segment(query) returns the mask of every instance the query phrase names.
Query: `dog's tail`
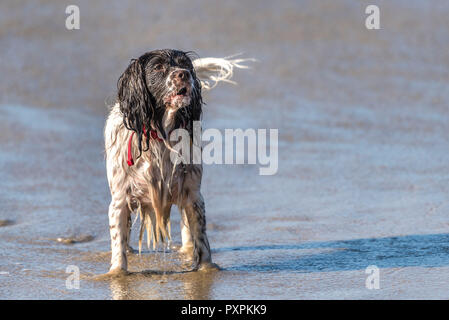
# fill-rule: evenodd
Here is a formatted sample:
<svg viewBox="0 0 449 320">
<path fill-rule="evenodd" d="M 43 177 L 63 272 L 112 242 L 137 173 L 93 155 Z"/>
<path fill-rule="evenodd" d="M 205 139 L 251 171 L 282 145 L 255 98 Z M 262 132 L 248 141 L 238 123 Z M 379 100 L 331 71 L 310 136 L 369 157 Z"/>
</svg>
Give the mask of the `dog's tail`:
<svg viewBox="0 0 449 320">
<path fill-rule="evenodd" d="M 241 64 L 247 62 L 253 62 L 257 60 L 250 58 L 234 58 L 238 55 L 236 55 L 224 58 L 214 58 L 210 57 L 206 58 L 200 58 L 193 61 L 193 65 L 204 90 L 209 90 L 214 88 L 220 81 L 236 84 L 235 82 L 231 80 L 233 73 L 234 68 L 246 69 L 250 68 L 247 65 Z"/>
</svg>

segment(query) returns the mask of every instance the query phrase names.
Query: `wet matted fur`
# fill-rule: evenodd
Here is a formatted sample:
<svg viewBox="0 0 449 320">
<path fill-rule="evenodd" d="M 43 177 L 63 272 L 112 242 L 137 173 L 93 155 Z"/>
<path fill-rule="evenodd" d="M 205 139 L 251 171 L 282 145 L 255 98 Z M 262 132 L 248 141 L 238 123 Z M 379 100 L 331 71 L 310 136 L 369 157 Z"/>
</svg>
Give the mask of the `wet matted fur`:
<svg viewBox="0 0 449 320">
<path fill-rule="evenodd" d="M 241 63 L 243 59 L 228 59 L 208 58 L 192 60 L 192 53 L 166 49 L 152 51 L 132 60 L 128 67 L 118 80 L 117 102 L 111 109 L 104 129 L 107 173 L 112 198 L 109 208 L 109 222 L 112 254 L 110 272 L 127 271 L 127 252 L 131 223 L 131 212 L 138 211 L 141 221 L 139 240 L 139 253 L 143 235 L 146 230 L 148 246 L 152 240 L 154 249 L 158 243 L 170 240 L 170 213 L 172 205 L 177 205 L 181 214 L 182 252 L 191 253 L 194 269 L 212 265 L 210 246 L 206 232 L 205 204 L 200 191 L 203 169 L 201 164 L 173 164 L 170 158 L 171 143 L 168 138 L 170 131 L 179 128 L 187 129 L 192 139 L 193 131 L 193 122 L 201 119 L 203 102 L 201 92 L 202 88 L 211 89 L 220 81 L 231 81 L 233 67 L 245 68 Z M 128 143 L 130 139 L 134 165 L 128 166 Z M 157 132 L 159 139 L 151 138 L 150 130 Z"/>
</svg>

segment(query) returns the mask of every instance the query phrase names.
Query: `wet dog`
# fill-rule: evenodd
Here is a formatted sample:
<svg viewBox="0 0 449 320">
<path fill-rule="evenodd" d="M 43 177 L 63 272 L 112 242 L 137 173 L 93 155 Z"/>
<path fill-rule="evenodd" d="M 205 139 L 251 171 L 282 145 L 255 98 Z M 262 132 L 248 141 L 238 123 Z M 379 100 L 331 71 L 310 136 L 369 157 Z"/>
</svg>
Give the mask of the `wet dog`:
<svg viewBox="0 0 449 320">
<path fill-rule="evenodd" d="M 200 191 L 203 169 L 201 164 L 172 163 L 170 156 L 172 143 L 168 138 L 171 132 L 179 127 L 184 129 L 193 137 L 193 122 L 201 119 L 203 102 L 202 97 L 202 88 L 211 89 L 219 80 L 230 80 L 233 67 L 246 67 L 238 64 L 242 59 L 231 60 L 211 58 L 191 60 L 192 54 L 176 50 L 167 49 L 148 52 L 137 59 L 133 59 L 118 81 L 117 101 L 110 111 L 104 131 L 106 156 L 107 176 L 112 198 L 109 208 L 109 224 L 112 250 L 110 273 L 127 271 L 127 252 L 131 223 L 131 213 L 135 211 L 139 212 L 141 221 L 139 244 L 139 252 L 141 247 L 142 236 L 146 229 L 148 242 L 153 241 L 153 248 L 159 243 L 166 243 L 170 238 L 170 212 L 173 205 L 178 206 L 181 216 L 182 247 L 180 251 L 191 255 L 194 269 L 213 267 L 211 252 L 206 230 L 205 204 Z M 203 79 L 199 79 L 198 74 L 203 74 Z M 215 81 L 212 85 L 207 79 Z"/>
</svg>

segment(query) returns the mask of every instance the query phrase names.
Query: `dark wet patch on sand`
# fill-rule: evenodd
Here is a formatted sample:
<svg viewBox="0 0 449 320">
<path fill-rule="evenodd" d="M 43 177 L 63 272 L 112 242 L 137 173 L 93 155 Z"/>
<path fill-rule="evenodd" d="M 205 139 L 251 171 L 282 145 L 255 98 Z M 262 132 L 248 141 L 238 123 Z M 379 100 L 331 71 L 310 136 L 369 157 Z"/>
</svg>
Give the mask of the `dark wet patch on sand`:
<svg viewBox="0 0 449 320">
<path fill-rule="evenodd" d="M 15 221 L 6 219 L 4 220 L 0 220 L 0 227 L 2 227 L 9 226 L 14 224 L 14 222 Z"/>
<path fill-rule="evenodd" d="M 61 237 L 54 239 L 50 239 L 63 244 L 70 245 L 80 243 L 85 243 L 94 240 L 94 237 L 91 235 L 78 235 L 80 236 Z"/>
</svg>

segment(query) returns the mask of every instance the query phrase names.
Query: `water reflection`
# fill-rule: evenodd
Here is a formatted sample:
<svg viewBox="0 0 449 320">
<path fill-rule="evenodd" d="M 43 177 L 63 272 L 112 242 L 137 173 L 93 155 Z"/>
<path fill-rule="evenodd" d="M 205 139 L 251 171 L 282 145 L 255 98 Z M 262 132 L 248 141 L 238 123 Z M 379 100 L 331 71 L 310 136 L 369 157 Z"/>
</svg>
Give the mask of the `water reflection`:
<svg viewBox="0 0 449 320">
<path fill-rule="evenodd" d="M 110 288 L 111 298 L 115 300 L 140 299 L 153 300 L 158 299 L 182 299 L 195 300 L 212 299 L 212 288 L 215 281 L 218 277 L 219 271 L 199 272 L 161 272 L 149 270 L 132 273 L 129 275 L 115 278 L 110 280 Z"/>
</svg>

